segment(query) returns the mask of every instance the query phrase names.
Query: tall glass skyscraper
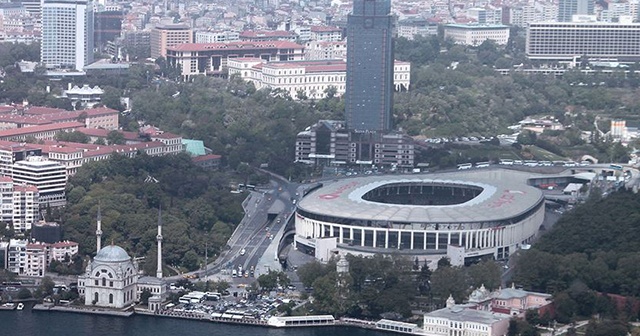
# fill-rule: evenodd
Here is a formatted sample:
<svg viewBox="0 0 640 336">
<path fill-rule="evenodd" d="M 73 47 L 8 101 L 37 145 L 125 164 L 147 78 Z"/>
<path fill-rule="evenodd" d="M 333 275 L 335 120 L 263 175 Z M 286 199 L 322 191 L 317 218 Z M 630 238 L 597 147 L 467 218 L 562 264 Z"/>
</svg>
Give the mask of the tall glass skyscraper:
<svg viewBox="0 0 640 336">
<path fill-rule="evenodd" d="M 82 70 L 84 66 L 93 62 L 94 36 L 94 20 L 93 5 L 91 0 L 44 0 L 42 7 L 42 34 L 41 61 L 48 68 L 57 68 Z"/>
<path fill-rule="evenodd" d="M 347 63 L 345 105 L 346 122 L 349 129 L 358 133 L 376 133 L 389 131 L 391 127 L 391 117 L 393 102 L 393 68 L 394 64 L 393 49 L 393 27 L 394 19 L 390 12 L 391 0 L 354 0 L 353 11 L 348 17 L 347 32 Z"/>
</svg>

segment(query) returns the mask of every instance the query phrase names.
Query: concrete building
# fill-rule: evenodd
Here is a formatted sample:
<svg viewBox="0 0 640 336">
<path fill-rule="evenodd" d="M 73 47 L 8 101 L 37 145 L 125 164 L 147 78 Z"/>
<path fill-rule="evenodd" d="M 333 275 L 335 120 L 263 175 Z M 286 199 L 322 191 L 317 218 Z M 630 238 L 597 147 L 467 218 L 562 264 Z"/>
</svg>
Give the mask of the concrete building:
<svg viewBox="0 0 640 336">
<path fill-rule="evenodd" d="M 457 44 L 472 46 L 478 46 L 487 40 L 492 40 L 499 45 L 506 45 L 509 39 L 510 31 L 509 26 L 503 25 L 487 25 L 465 24 L 447 24 L 444 28 L 445 39 L 450 37 Z"/>
<path fill-rule="evenodd" d="M 39 219 L 39 212 L 40 200 L 38 188 L 34 186 L 25 184 L 21 185 L 13 185 L 13 197 L 11 219 L 14 231 L 19 232 L 23 232 L 31 229 L 33 224 Z M 4 217 L 4 211 L 3 213 L 3 219 Z"/>
<path fill-rule="evenodd" d="M 590 61 L 601 60 L 627 62 L 634 62 L 640 60 L 640 23 L 575 22 L 543 22 L 538 23 L 531 23 L 527 29 L 526 36 L 526 53 L 528 58 L 542 60 L 571 62 L 586 55 Z"/>
<path fill-rule="evenodd" d="M 306 43 L 305 47 L 305 51 L 304 60 L 329 60 L 346 59 L 347 53 L 347 45 L 345 41 L 329 42 L 325 42 L 311 41 Z"/>
<path fill-rule="evenodd" d="M 28 243 L 26 246 L 26 267 L 25 271 L 22 275 L 37 277 L 43 277 L 48 264 L 47 261 L 47 248 L 46 244 L 37 242 L 35 243 Z"/>
<path fill-rule="evenodd" d="M 28 241 L 24 240 L 10 239 L 7 252 L 7 260 L 6 269 L 11 272 L 19 275 L 23 275 L 28 272 L 27 253 L 26 254 Z"/>
<path fill-rule="evenodd" d="M 228 60 L 235 58 L 259 58 L 266 61 L 289 61 L 302 60 L 304 56 L 304 47 L 295 43 L 287 41 L 269 41 L 267 42 L 238 42 L 222 43 L 200 44 L 183 44 L 173 47 L 167 48 L 167 60 L 171 66 L 177 66 L 181 68 L 183 78 L 187 79 L 195 75 L 211 75 L 226 76 L 228 69 Z"/>
<path fill-rule="evenodd" d="M 420 36 L 424 37 L 437 35 L 438 31 L 438 25 L 430 22 L 425 19 L 419 18 L 407 18 L 409 19 L 399 20 L 396 26 L 397 32 L 398 37 L 403 37 L 409 40 L 413 40 L 416 36 Z"/>
<path fill-rule="evenodd" d="M 89 0 L 43 0 L 42 9 L 42 33 L 41 62 L 48 68 L 58 68 L 82 71 L 84 66 L 93 62 L 94 35 L 94 20 L 93 3 Z"/>
<path fill-rule="evenodd" d="M 485 311 L 469 309 L 463 306 L 458 306 L 451 303 L 453 299 L 451 298 L 446 302 L 448 307 L 425 314 L 423 320 L 423 333 L 430 336 L 463 335 L 486 336 L 499 336 L 506 335 L 508 330 L 510 315 Z"/>
<path fill-rule="evenodd" d="M 12 177 L 15 183 L 23 183 L 34 186 L 39 190 L 39 199 L 41 204 L 48 204 L 52 206 L 58 206 L 66 204 L 65 191 L 67 179 L 66 168 L 61 164 L 42 157 L 28 157 L 24 160 L 16 162 L 12 165 Z"/>
<path fill-rule="evenodd" d="M 185 43 L 193 43 L 193 33 L 190 27 L 184 24 L 164 24 L 157 26 L 151 30 L 150 39 L 150 54 L 152 58 L 167 57 L 167 48 L 173 47 Z"/>
<path fill-rule="evenodd" d="M 351 130 L 358 132 L 386 132 L 392 128 L 391 117 L 393 102 L 393 25 L 394 19 L 390 11 L 391 4 L 390 0 L 354 0 L 352 13 L 348 16 L 347 31 L 347 41 L 348 47 L 345 104 L 345 112 L 347 127 Z"/>
<path fill-rule="evenodd" d="M 38 219 L 39 209 L 39 196 L 37 188 L 33 186 L 20 184 L 16 185 L 11 177 L 5 176 L 0 176 L 0 200 L 2 203 L 0 206 L 0 221 L 12 227 L 15 232 L 23 232 L 31 229 L 32 225 Z"/>
<path fill-rule="evenodd" d="M 240 33 L 235 31 L 226 30 L 222 31 L 195 31 L 195 43 L 214 43 L 231 42 L 235 42 L 240 40 Z"/>
<path fill-rule="evenodd" d="M 558 7 L 558 22 L 572 22 L 573 15 L 594 15 L 595 1 L 593 0 L 559 0 Z"/>
<path fill-rule="evenodd" d="M 332 42 L 341 41 L 343 38 L 343 29 L 338 27 L 322 26 L 310 26 L 310 41 L 327 42 Z"/>
<path fill-rule="evenodd" d="M 239 37 L 240 41 L 251 42 L 281 41 L 285 41 L 294 42 L 297 40 L 297 36 L 294 32 L 290 31 L 244 31 L 239 33 Z"/>
<path fill-rule="evenodd" d="M 345 123 L 341 121 L 322 120 L 297 135 L 295 152 L 296 156 L 296 162 L 300 162 L 313 165 L 336 166 L 361 165 L 395 167 L 413 167 L 415 154 L 413 142 L 409 137 L 399 134 L 391 133 L 379 135 L 376 139 L 361 139 L 359 134 L 350 132 L 345 127 Z M 366 141 L 372 141 L 369 145 Z"/>
<path fill-rule="evenodd" d="M 329 88 L 335 88 L 334 96 L 342 96 L 345 92 L 346 82 L 345 82 L 347 63 L 342 60 L 325 60 L 278 62 L 265 62 L 257 58 L 238 58 L 229 60 L 229 75 L 237 75 L 246 80 L 252 82 L 257 89 L 267 88 L 284 90 L 294 99 L 298 99 L 302 96 L 311 99 L 321 99 L 325 97 Z M 395 61 L 394 68 L 394 90 L 399 91 L 409 90 L 410 82 L 410 62 Z"/>
</svg>

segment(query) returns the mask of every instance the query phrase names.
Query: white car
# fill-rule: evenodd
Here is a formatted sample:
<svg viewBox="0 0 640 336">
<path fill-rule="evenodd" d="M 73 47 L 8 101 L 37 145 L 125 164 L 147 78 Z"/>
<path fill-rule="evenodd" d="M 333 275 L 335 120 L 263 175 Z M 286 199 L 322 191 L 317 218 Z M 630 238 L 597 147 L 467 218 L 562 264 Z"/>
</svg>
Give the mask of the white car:
<svg viewBox="0 0 640 336">
<path fill-rule="evenodd" d="M 243 256 L 246 254 L 246 250 L 244 249 L 243 248 L 240 252 L 240 255 Z"/>
</svg>

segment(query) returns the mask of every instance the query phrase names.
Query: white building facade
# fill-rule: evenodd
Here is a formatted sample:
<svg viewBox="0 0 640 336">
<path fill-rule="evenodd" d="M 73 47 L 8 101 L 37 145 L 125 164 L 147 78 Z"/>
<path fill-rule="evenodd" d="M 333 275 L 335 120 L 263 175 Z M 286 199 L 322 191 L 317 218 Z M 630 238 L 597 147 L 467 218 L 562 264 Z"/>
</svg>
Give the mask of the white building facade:
<svg viewBox="0 0 640 336">
<path fill-rule="evenodd" d="M 345 92 L 346 62 L 342 60 L 285 62 L 277 62 L 265 63 L 261 60 L 256 58 L 229 59 L 229 75 L 238 75 L 242 78 L 253 83 L 256 89 L 267 88 L 283 90 L 288 93 L 294 99 L 300 98 L 299 93 L 303 93 L 308 99 L 321 99 L 326 97 L 327 90 L 331 87 L 335 88 L 335 96 L 342 96 Z M 394 86 L 397 91 L 409 89 L 410 79 L 410 62 L 394 61 Z"/>
<path fill-rule="evenodd" d="M 32 156 L 24 160 L 15 162 L 12 166 L 12 177 L 15 183 L 23 183 L 34 186 L 39 190 L 39 201 L 42 203 L 47 203 L 53 206 L 65 205 L 66 201 L 65 196 L 65 191 L 67 179 L 66 167 L 58 162 L 51 161 L 42 157 Z"/>
<path fill-rule="evenodd" d="M 94 22 L 93 3 L 89 0 L 44 0 L 42 7 L 42 36 L 41 61 L 48 68 L 61 68 L 82 71 L 84 66 L 93 62 L 94 32 Z"/>
<path fill-rule="evenodd" d="M 506 45 L 508 42 L 510 34 L 510 30 L 509 26 L 503 25 L 495 25 L 453 24 L 449 24 L 444 26 L 444 34 L 445 38 L 451 38 L 457 44 L 472 46 L 478 46 L 487 40 L 492 40 L 499 45 Z"/>
<path fill-rule="evenodd" d="M 558 61 L 571 61 L 578 57 L 585 55 L 591 60 L 601 59 L 633 62 L 640 59 L 640 23 L 576 22 L 542 22 L 529 24 L 526 34 L 526 55 L 531 59 Z"/>
<path fill-rule="evenodd" d="M 138 267 L 124 249 L 118 246 L 111 245 L 105 247 L 100 250 L 90 264 L 87 266 L 85 274 L 78 279 L 78 286 L 85 298 L 85 306 L 94 306 L 114 308 L 122 308 L 133 304 L 136 299 L 136 287 L 138 275 Z"/>
</svg>

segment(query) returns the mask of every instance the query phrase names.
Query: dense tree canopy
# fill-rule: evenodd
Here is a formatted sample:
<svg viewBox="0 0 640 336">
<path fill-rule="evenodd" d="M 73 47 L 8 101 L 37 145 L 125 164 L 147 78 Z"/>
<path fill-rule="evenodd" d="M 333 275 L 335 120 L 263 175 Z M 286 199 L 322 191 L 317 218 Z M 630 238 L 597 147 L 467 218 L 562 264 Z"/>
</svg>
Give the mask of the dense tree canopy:
<svg viewBox="0 0 640 336">
<path fill-rule="evenodd" d="M 204 171 L 192 163 L 187 154 L 174 156 L 154 157 L 139 155 L 133 159 L 118 155 L 106 160 L 85 165 L 68 182 L 68 207 L 63 217 L 64 237 L 80 243 L 81 254 L 95 254 L 95 218 L 100 205 L 102 216 L 103 243 L 112 241 L 123 247 L 134 256 L 146 256 L 151 266 L 145 269 L 153 270 L 155 266 L 155 238 L 158 213 L 158 208 L 162 207 L 162 216 L 164 239 L 164 257 L 167 264 L 182 266 L 188 269 L 198 268 L 204 254 L 205 240 L 208 241 L 209 257 L 218 254 L 224 247 L 233 229 L 242 217 L 241 196 L 228 192 L 228 177 L 218 172 Z"/>
</svg>

